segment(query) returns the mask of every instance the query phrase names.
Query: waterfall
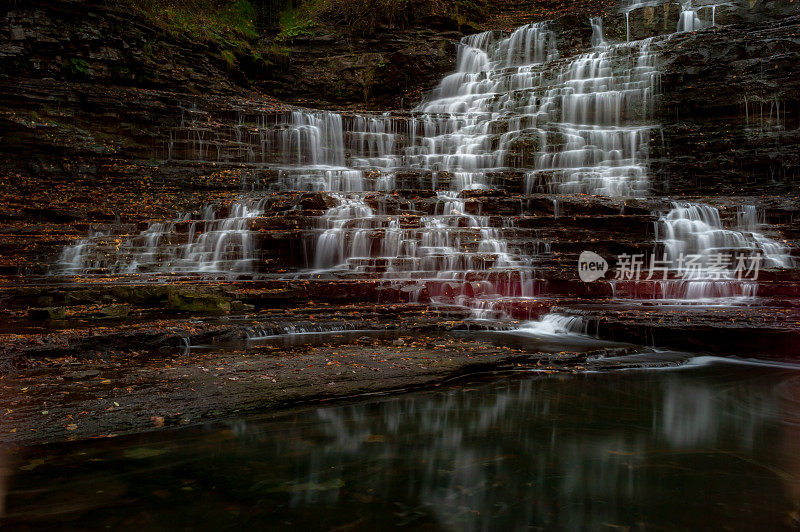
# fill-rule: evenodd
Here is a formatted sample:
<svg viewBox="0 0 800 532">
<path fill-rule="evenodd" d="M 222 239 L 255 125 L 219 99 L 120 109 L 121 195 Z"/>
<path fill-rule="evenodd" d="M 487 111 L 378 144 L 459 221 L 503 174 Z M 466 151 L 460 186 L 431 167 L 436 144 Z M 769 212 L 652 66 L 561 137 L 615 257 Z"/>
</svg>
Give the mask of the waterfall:
<svg viewBox="0 0 800 532">
<path fill-rule="evenodd" d="M 433 214 L 404 216 L 388 215 L 365 204 L 363 198 L 355 195 L 333 195 L 339 204 L 331 208 L 321 217 L 322 231 L 317 239 L 315 251 L 315 269 L 347 274 L 370 274 L 394 283 L 407 283 L 413 300 L 418 300 L 423 292 L 434 302 L 453 303 L 475 309 L 475 317 L 489 317 L 495 314 L 498 297 L 533 297 L 532 256 L 523 257 L 511 250 L 501 227 L 493 227 L 489 217 L 467 214 L 465 201 L 455 193 L 442 191 L 436 196 Z"/>
<path fill-rule="evenodd" d="M 531 336 L 562 336 L 572 334 L 588 335 L 590 323 L 579 316 L 571 316 L 554 313 L 543 315 L 539 320 L 523 323 L 515 332 Z"/>
<path fill-rule="evenodd" d="M 85 273 L 259 275 L 259 244 L 252 226 L 265 212 L 270 192 L 323 191 L 329 198 L 328 208 L 306 236 L 307 266 L 298 276 L 378 280 L 405 300 L 468 308 L 477 319 L 503 316 L 522 299 L 535 297 L 539 289 L 535 267 L 551 249 L 536 230 L 517 227 L 513 214 L 484 215 L 486 197 L 471 191 L 492 188 L 496 177 L 510 170 L 524 176 L 524 192 L 599 194 L 609 196 L 642 196 L 648 192 L 647 156 L 659 90 L 659 74 L 651 39 L 619 43 L 606 42 L 600 17 L 590 21 L 592 50 L 562 59 L 552 22 L 525 25 L 509 33 L 491 31 L 463 37 L 458 48 L 456 67 L 411 113 L 347 114 L 305 109 L 270 113 L 240 112 L 230 126 L 193 107 L 182 107 L 180 124 L 168 132 L 169 152 L 173 157 L 265 165 L 278 175 L 266 184 L 242 182 L 246 191 L 227 206 L 208 204 L 199 213 L 153 223 L 137 235 L 93 234 L 64 249 L 56 265 L 59 272 L 72 275 Z M 667 264 L 668 278 L 658 282 L 661 297 L 676 299 L 747 296 L 756 294 L 757 282 L 740 279 L 734 266 L 720 267 L 712 256 L 762 255 L 762 267 L 792 267 L 788 249 L 761 233 L 765 214 L 754 206 L 740 207 L 735 227 L 725 228 L 717 208 L 700 204 L 677 204 L 656 222 L 657 255 Z M 700 26 L 697 11 L 685 3 L 680 28 L 686 31 Z M 691 272 L 678 258 L 681 253 L 700 257 Z M 624 3 L 623 13 L 661 1 Z M 379 193 L 397 190 L 432 191 L 418 196 Z M 559 200 L 551 197 L 554 219 L 562 215 Z"/>
<path fill-rule="evenodd" d="M 316 245 L 315 256 L 315 266 L 319 269 L 335 267 L 344 261 L 356 258 L 369 261 L 371 241 L 368 234 L 373 223 L 373 210 L 365 204 L 362 198 L 356 196 L 350 197 L 339 195 L 332 195 L 338 200 L 339 204 L 329 209 L 321 219 L 325 226 L 324 231 L 319 237 Z"/>
<path fill-rule="evenodd" d="M 212 119 L 208 114 L 193 107 L 181 107 L 181 118 L 179 126 L 170 130 L 168 152 L 170 159 L 187 160 L 212 160 L 218 162 L 240 162 L 294 165 L 316 165 L 343 166 L 345 161 L 342 115 L 326 111 L 298 110 L 276 114 L 265 113 L 253 116 L 239 115 L 235 124 L 221 124 Z"/>
<path fill-rule="evenodd" d="M 527 191 L 599 194 L 613 196 L 646 194 L 648 186 L 646 167 L 651 121 L 658 93 L 659 76 L 649 40 L 610 45 L 603 39 L 601 19 L 591 19 L 593 51 L 565 60 L 559 59 L 556 35 L 549 22 L 526 25 L 505 36 L 500 32 L 487 32 L 463 37 L 458 50 L 456 71 L 444 77 L 428 98 L 409 115 L 343 115 L 325 111 L 297 110 L 273 116 L 240 117 L 236 126 L 211 128 L 209 117 L 200 114 L 171 133 L 172 152 L 180 154 L 198 150 L 196 138 L 203 137 L 203 158 L 217 152 L 219 162 L 261 162 L 280 169 L 282 178 L 276 190 L 322 190 L 342 193 L 393 189 L 397 184 L 395 178 L 399 169 L 422 169 L 451 172 L 455 178 L 454 191 L 489 186 L 485 174 L 509 168 L 527 170 Z"/>
<path fill-rule="evenodd" d="M 90 229 L 90 236 L 80 239 L 72 245 L 65 246 L 56 262 L 56 268 L 62 273 L 75 275 L 89 272 L 90 270 L 98 268 L 98 264 L 92 264 L 89 256 L 89 252 L 95 242 L 108 236 L 107 232 L 94 231 Z"/>
<path fill-rule="evenodd" d="M 527 192 L 585 193 L 612 196 L 644 195 L 648 187 L 646 166 L 650 127 L 647 122 L 653 111 L 658 80 L 654 57 L 650 50 L 650 40 L 621 45 L 610 45 L 606 49 L 582 55 L 571 61 L 558 76 L 556 86 L 548 91 L 540 102 L 543 108 L 561 107 L 561 121 L 541 126 L 543 130 L 554 133 L 563 140 L 551 149 L 545 146 L 538 154 L 534 170 L 527 173 Z M 542 144 L 546 143 L 553 135 L 542 136 Z"/>
<path fill-rule="evenodd" d="M 675 203 L 670 211 L 656 221 L 656 238 L 663 251 L 661 258 L 670 271 L 681 279 L 658 281 L 665 299 L 701 299 L 729 297 L 755 296 L 757 289 L 756 279 L 743 278 L 736 269 L 751 267 L 754 260 L 758 261 L 758 267 L 792 267 L 792 261 L 787 248 L 755 231 L 760 227 L 763 216 L 754 206 L 743 206 L 737 213 L 737 227 L 733 229 L 724 228 L 718 208 L 704 204 Z"/>
<path fill-rule="evenodd" d="M 740 231 L 757 232 L 765 222 L 765 218 L 763 210 L 759 209 L 754 205 L 742 205 L 737 212 L 737 227 Z"/>
<path fill-rule="evenodd" d="M 202 207 L 198 218 L 180 214 L 174 221 L 152 223 L 138 235 L 125 239 L 120 243 L 118 238 L 105 233 L 96 234 L 65 248 L 57 264 L 60 273 L 73 274 L 99 273 L 112 274 L 167 273 L 208 273 L 237 275 L 253 273 L 257 252 L 253 235 L 249 226 L 250 221 L 263 213 L 263 200 L 241 200 L 232 202 L 226 216 L 218 218 L 213 204 Z"/>
<path fill-rule="evenodd" d="M 505 36 L 497 32 L 485 32 L 463 38 L 458 51 L 456 71 L 444 77 L 427 99 L 405 120 L 385 114 L 347 119 L 345 141 L 351 169 L 382 168 L 380 180 L 362 179 L 362 189 L 329 187 L 331 191 L 386 190 L 395 187 L 399 169 L 411 168 L 431 171 L 429 189 L 442 171 L 450 175 L 450 190 L 438 190 L 432 215 L 409 208 L 407 216 L 388 215 L 364 204 L 364 194 L 335 194 L 336 204 L 323 216 L 315 250 L 314 268 L 342 275 L 378 274 L 389 282 L 413 283 L 413 298 L 425 292 L 433 302 L 451 302 L 474 309 L 476 317 L 493 317 L 505 303 L 504 298 L 532 297 L 535 293 L 533 268 L 537 252 L 549 249 L 543 241 L 524 251 L 518 243 L 512 246 L 506 236 L 514 231 L 511 222 L 470 212 L 462 191 L 490 187 L 486 174 L 508 167 L 526 167 L 527 191 L 580 192 L 610 195 L 643 195 L 647 188 L 646 158 L 651 116 L 658 88 L 658 74 L 649 40 L 619 45 L 607 45 L 602 36 L 602 21 L 592 19 L 594 51 L 561 61 L 551 23 L 528 24 Z M 297 182 L 283 182 L 283 186 L 295 186 Z"/>
<path fill-rule="evenodd" d="M 682 2 L 680 16 L 677 28 L 677 32 L 690 32 L 699 30 L 703 28 L 703 24 L 698 15 L 697 9 L 694 8 L 691 0 Z"/>
<path fill-rule="evenodd" d="M 263 187 L 244 184 L 253 191 L 233 202 L 228 212 L 209 205 L 201 215 L 153 223 L 146 230 L 111 247 L 101 240 L 82 242 L 65 252 L 61 273 L 87 272 L 100 256 L 99 271 L 122 273 L 211 273 L 235 276 L 258 273 L 258 252 L 251 224 L 264 213 L 264 192 L 324 191 L 334 203 L 321 217 L 308 243 L 313 254 L 303 275 L 348 278 L 378 278 L 391 287 L 401 287 L 409 300 L 467 307 L 479 318 L 503 314 L 516 299 L 536 296 L 535 266 L 540 255 L 549 253 L 549 244 L 537 238 L 535 230 L 517 228 L 511 215 L 482 215 L 483 200 L 471 200 L 468 191 L 492 188 L 494 176 L 512 169 L 524 176 L 525 192 L 583 193 L 613 196 L 639 196 L 648 193 L 647 158 L 652 116 L 658 93 L 659 76 L 650 39 L 619 44 L 605 42 L 600 18 L 591 19 L 593 50 L 570 58 L 560 58 L 553 23 L 527 24 L 509 33 L 491 31 L 463 37 L 458 48 L 455 72 L 447 75 L 419 106 L 407 114 L 346 114 L 304 109 L 273 113 L 239 112 L 232 124 L 222 123 L 194 107 L 182 107 L 180 124 L 169 132 L 169 153 L 176 158 L 266 165 L 279 176 Z M 404 202 L 390 211 L 370 193 L 397 189 L 435 190 L 435 195 Z M 554 216 L 559 216 L 559 204 L 553 202 Z"/>
<path fill-rule="evenodd" d="M 601 17 L 593 17 L 590 19 L 590 23 L 592 30 L 591 41 L 591 46 L 594 47 L 604 46 L 606 44 L 603 33 L 603 25 Z"/>
</svg>

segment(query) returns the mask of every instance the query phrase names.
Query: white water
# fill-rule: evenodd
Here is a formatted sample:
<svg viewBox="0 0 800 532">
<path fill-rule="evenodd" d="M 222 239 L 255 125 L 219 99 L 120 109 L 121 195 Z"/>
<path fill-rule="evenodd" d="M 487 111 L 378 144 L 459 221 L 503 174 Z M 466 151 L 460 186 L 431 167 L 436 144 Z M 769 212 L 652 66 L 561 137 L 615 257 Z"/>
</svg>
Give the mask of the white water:
<svg viewBox="0 0 800 532">
<path fill-rule="evenodd" d="M 794 266 L 788 248 L 758 232 L 763 222 L 763 213 L 754 206 L 743 206 L 737 213 L 737 225 L 733 228 L 725 228 L 717 208 L 703 204 L 675 203 L 670 211 L 659 219 L 656 225 L 656 239 L 663 248 L 662 259 L 677 279 L 659 281 L 662 295 L 665 299 L 703 300 L 716 298 L 751 297 L 756 295 L 758 286 L 755 272 L 746 272 L 752 265 L 751 258 L 759 259 L 758 268 L 772 267 L 787 268 Z M 680 257 L 696 256 L 692 263 Z"/>
<path fill-rule="evenodd" d="M 732 3 L 724 2 L 710 4 L 700 0 L 684 0 L 681 4 L 681 10 L 676 32 L 686 32 L 697 31 L 709 27 L 717 26 L 716 17 L 718 8 L 722 7 L 727 8 L 732 7 Z"/>
<path fill-rule="evenodd" d="M 590 42 L 592 47 L 603 47 L 607 46 L 604 36 L 602 17 L 592 17 L 590 20 L 590 24 L 592 29 L 592 33 Z"/>
<path fill-rule="evenodd" d="M 685 0 L 681 5 L 681 11 L 679 21 L 677 27 L 677 32 L 687 32 L 696 31 L 702 29 L 704 26 L 698 15 L 697 9 L 693 5 L 692 0 Z"/>
<path fill-rule="evenodd" d="M 589 322 L 578 316 L 573 316 L 551 313 L 543 316 L 538 320 L 524 323 L 514 332 L 531 336 L 544 337 L 555 337 L 569 335 L 582 335 L 587 336 L 589 333 Z"/>
<path fill-rule="evenodd" d="M 263 212 L 264 200 L 242 200 L 230 204 L 227 216 L 218 218 L 213 205 L 206 205 L 196 216 L 180 215 L 175 221 L 151 223 L 146 230 L 121 242 L 119 238 L 105 233 L 96 234 L 64 249 L 57 265 L 61 272 L 70 274 L 87 273 L 127 274 L 144 273 L 205 273 L 235 275 L 252 272 L 257 250 L 249 222 Z"/>
</svg>

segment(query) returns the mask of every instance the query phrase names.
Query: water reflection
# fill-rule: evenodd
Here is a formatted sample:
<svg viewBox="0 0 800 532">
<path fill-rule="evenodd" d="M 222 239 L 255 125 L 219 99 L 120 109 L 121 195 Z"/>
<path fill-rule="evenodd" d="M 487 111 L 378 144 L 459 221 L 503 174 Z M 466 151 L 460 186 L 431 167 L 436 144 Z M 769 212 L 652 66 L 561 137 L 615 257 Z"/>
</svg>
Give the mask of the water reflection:
<svg viewBox="0 0 800 532">
<path fill-rule="evenodd" d="M 38 509 L 49 499 L 63 500 L 89 486 L 105 492 L 114 488 L 115 502 L 90 495 L 57 517 L 60 524 L 125 527 L 145 523 L 203 527 L 247 525 L 287 527 L 372 529 L 389 526 L 462 530 L 517 529 L 529 526 L 574 529 L 613 527 L 778 528 L 792 526 L 800 491 L 799 418 L 796 370 L 738 365 L 716 364 L 682 370 L 521 378 L 350 404 L 312 408 L 268 418 L 235 420 L 223 427 L 189 430 L 59 449 L 30 450 L 17 456 L 21 467 L 44 459 L 35 469 L 19 469 L 9 485 L 8 518 L 11 523 L 51 523 Z"/>
</svg>

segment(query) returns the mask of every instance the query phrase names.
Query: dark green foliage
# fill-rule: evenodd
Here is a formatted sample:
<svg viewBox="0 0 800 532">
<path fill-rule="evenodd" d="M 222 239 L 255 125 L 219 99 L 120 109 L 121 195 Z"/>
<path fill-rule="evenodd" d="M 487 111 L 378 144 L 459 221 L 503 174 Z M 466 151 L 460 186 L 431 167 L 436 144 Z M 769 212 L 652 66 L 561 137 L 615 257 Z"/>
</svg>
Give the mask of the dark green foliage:
<svg viewBox="0 0 800 532">
<path fill-rule="evenodd" d="M 290 8 L 280 13 L 280 26 L 281 30 L 275 40 L 279 42 L 283 42 L 302 35 L 313 35 L 313 30 L 315 23 L 307 9 L 300 9 Z"/>
<path fill-rule="evenodd" d="M 201 41 L 214 42 L 229 48 L 246 46 L 248 42 L 258 38 L 256 27 L 256 11 L 250 0 L 126 0 L 132 9 L 156 25 L 163 28 L 172 35 Z"/>
<path fill-rule="evenodd" d="M 279 38 L 286 39 L 306 34 L 311 35 L 315 24 L 328 24 L 341 28 L 341 32 L 368 35 L 375 33 L 380 27 L 404 28 L 426 17 L 437 15 L 450 17 L 462 24 L 481 19 L 483 12 L 483 0 L 305 0 L 299 7 L 284 10 L 281 14 L 281 33 Z"/>
<path fill-rule="evenodd" d="M 80 58 L 71 58 L 65 65 L 71 74 L 76 75 L 88 75 L 90 71 L 89 64 L 84 59 Z"/>
</svg>

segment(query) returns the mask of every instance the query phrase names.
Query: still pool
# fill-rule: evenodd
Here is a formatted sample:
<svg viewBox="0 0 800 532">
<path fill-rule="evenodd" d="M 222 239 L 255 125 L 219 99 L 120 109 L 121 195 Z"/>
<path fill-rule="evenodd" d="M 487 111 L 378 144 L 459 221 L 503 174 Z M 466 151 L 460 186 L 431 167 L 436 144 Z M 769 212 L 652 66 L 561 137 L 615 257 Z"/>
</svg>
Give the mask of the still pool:
<svg viewBox="0 0 800 532">
<path fill-rule="evenodd" d="M 800 368 L 701 357 L 679 368 L 562 375 L 524 374 L 486 382 L 455 385 L 430 391 L 303 408 L 260 417 L 245 417 L 200 428 L 192 427 L 136 436 L 3 451 L 0 455 L 0 525 L 18 529 L 238 529 L 375 530 L 393 527 L 430 530 L 613 529 L 784 529 L 800 525 Z"/>
</svg>

